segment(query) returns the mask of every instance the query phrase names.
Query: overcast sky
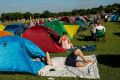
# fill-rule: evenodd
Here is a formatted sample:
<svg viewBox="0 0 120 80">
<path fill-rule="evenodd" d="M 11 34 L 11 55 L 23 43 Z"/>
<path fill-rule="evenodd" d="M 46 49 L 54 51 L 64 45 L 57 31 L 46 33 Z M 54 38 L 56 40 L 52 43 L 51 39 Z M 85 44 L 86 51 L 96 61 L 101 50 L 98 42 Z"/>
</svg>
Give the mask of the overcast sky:
<svg viewBox="0 0 120 80">
<path fill-rule="evenodd" d="M 74 9 L 85 9 L 89 8 L 98 7 L 101 5 L 105 6 L 106 5 L 116 3 L 120 3 L 120 0 L 0 0 L 0 13 L 13 12 L 28 12 L 37 13 L 35 12 L 41 13 L 46 10 L 49 10 L 51 12 L 59 12 L 66 11 L 70 11 Z"/>
</svg>

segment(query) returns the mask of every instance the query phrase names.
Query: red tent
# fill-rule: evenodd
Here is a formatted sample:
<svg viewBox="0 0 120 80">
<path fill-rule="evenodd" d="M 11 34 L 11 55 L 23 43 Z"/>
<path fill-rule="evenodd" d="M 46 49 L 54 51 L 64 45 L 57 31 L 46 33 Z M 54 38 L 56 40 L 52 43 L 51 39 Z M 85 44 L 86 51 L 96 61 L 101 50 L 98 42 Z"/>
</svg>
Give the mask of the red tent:
<svg viewBox="0 0 120 80">
<path fill-rule="evenodd" d="M 44 20 L 39 20 L 39 24 L 44 24 Z"/>
<path fill-rule="evenodd" d="M 83 18 L 87 21 L 89 21 L 89 18 L 87 16 L 83 16 Z"/>
<path fill-rule="evenodd" d="M 68 16 L 64 16 L 59 20 L 66 23 L 70 23 L 71 22 L 69 17 Z"/>
<path fill-rule="evenodd" d="M 41 26 L 34 26 L 36 27 L 32 27 L 24 32 L 22 36 L 22 37 L 26 38 L 30 40 L 38 46 L 45 52 L 63 52 L 66 50 L 62 48 L 58 43 L 58 39 L 59 35 L 58 34 L 47 27 Z"/>
</svg>

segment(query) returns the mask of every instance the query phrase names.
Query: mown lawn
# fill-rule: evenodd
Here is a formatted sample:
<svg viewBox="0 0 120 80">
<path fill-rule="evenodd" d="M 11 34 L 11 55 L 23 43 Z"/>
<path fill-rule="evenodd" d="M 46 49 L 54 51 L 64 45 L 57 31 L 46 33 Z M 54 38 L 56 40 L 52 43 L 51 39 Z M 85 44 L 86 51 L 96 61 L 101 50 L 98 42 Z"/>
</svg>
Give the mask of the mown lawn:
<svg viewBox="0 0 120 80">
<path fill-rule="evenodd" d="M 85 35 L 86 36 L 90 36 L 90 34 L 89 30 L 83 31 L 79 33 L 78 34 L 72 41 L 74 44 L 84 45 L 95 44 L 97 45 L 97 49 L 98 50 L 89 52 L 85 52 L 83 53 L 87 55 L 94 54 L 95 54 L 97 58 L 98 62 L 99 73 L 100 75 L 100 80 L 120 80 L 120 24 L 115 22 L 107 22 L 109 23 L 105 23 L 102 25 L 106 26 L 106 40 L 104 41 L 94 42 L 96 41 L 85 41 L 81 39 L 81 36 Z M 23 74 L 0 74 L 0 80 L 48 80 L 48 77 L 42 77 L 37 75 Z M 88 79 L 74 78 L 67 78 L 57 77 L 59 78 L 55 78 L 55 80 L 86 80 Z M 57 53 L 51 53 L 52 58 L 54 56 L 66 56 L 70 53 L 66 52 L 64 53 L 55 54 Z"/>
</svg>

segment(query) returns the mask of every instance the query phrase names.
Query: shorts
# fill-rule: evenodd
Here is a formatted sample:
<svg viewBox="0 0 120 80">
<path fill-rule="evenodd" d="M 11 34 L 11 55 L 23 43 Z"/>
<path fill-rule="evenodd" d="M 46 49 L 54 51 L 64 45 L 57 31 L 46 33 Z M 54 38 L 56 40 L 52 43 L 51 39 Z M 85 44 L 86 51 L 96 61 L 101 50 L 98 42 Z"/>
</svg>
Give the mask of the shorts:
<svg viewBox="0 0 120 80">
<path fill-rule="evenodd" d="M 70 59 L 66 58 L 65 65 L 70 66 L 76 67 L 76 59 L 73 59 L 71 58 L 72 59 L 68 58 Z"/>
</svg>

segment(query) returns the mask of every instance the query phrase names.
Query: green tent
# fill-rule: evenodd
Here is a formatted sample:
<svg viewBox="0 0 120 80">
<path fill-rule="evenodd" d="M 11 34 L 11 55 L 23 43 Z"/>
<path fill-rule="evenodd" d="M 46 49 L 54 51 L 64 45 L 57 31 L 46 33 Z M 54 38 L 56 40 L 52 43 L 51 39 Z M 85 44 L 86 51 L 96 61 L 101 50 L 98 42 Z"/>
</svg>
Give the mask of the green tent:
<svg viewBox="0 0 120 80">
<path fill-rule="evenodd" d="M 46 26 L 47 26 L 53 30 L 61 36 L 62 36 L 64 31 L 67 32 L 68 37 L 71 39 L 74 37 L 77 32 L 77 31 L 79 27 L 79 25 L 64 25 L 61 21 L 55 20 L 54 21 L 47 23 Z"/>
</svg>

